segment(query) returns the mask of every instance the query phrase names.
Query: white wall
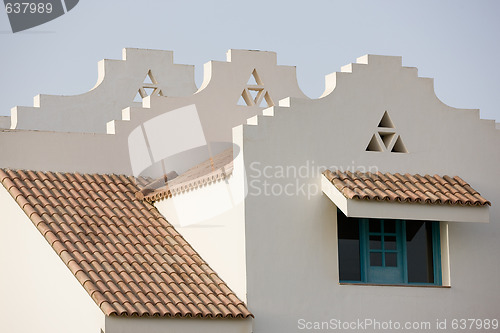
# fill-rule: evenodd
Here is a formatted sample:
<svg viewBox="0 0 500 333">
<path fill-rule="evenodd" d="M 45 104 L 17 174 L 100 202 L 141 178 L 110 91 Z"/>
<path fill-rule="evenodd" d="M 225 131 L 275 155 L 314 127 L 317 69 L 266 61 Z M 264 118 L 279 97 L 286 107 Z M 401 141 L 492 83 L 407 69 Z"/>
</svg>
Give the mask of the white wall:
<svg viewBox="0 0 500 333">
<path fill-rule="evenodd" d="M 171 198 L 160 201 L 155 204 L 159 211 L 175 228 L 230 288 L 241 301 L 246 302 L 246 287 L 245 242 L 243 217 L 243 204 L 241 203 L 212 217 L 184 226 L 180 224 L 176 213 L 179 209 L 199 212 L 200 208 L 197 204 L 204 199 L 192 200 L 195 193 L 198 198 L 214 199 L 214 188 L 202 188 L 178 198 L 175 201 Z M 190 206 L 184 206 L 183 203 Z"/>
<path fill-rule="evenodd" d="M 63 333 L 72 332 L 99 333 L 104 326 L 104 315 L 70 271 L 3 186 L 0 184 L 0 208 L 2 215 L 0 222 L 0 271 L 0 332 L 32 332 Z"/>
<path fill-rule="evenodd" d="M 194 319 L 190 318 L 186 319 L 174 318 L 136 318 L 111 316 L 106 318 L 106 333 L 196 333 L 248 333 L 252 332 L 252 323 L 251 319 Z"/>
<path fill-rule="evenodd" d="M 246 302 L 246 266 L 244 204 L 245 182 L 243 164 L 243 156 L 240 152 L 233 160 L 234 171 L 228 178 L 155 202 L 155 206 L 163 216 L 167 219 L 229 287 L 241 301 Z"/>
<path fill-rule="evenodd" d="M 431 79 L 418 78 L 416 68 L 401 68 L 401 57 L 369 56 L 344 69 L 353 71 L 333 74 L 322 99 L 307 101 L 293 98 L 282 103 L 290 107 L 275 107 L 252 121 L 255 125 L 244 125 L 244 158 L 249 184 L 249 194 L 245 199 L 248 307 L 255 314 L 255 332 L 299 332 L 298 320 L 315 321 L 371 319 L 382 321 L 430 321 L 434 326 L 437 319 L 447 319 L 450 333 L 452 318 L 498 318 L 500 303 L 500 289 L 496 287 L 500 278 L 500 269 L 498 263 L 500 227 L 500 195 L 498 191 L 500 134 L 492 121 L 479 120 L 477 111 L 449 108 L 435 97 Z M 449 223 L 449 260 L 451 288 L 391 287 L 338 285 L 336 208 L 328 197 L 321 192 L 321 166 L 344 169 L 361 166 L 366 168 L 373 167 L 383 172 L 459 175 L 492 202 L 490 223 Z M 386 109 L 410 153 L 370 152 L 364 151 Z M 308 164 L 302 177 L 276 175 L 281 166 L 299 168 Z M 276 192 L 288 185 L 289 195 L 264 195 L 264 181 L 268 181 L 267 188 Z M 267 166 L 267 171 L 274 174 L 270 179 L 259 173 Z"/>
<path fill-rule="evenodd" d="M 131 174 L 131 167 L 128 152 L 127 137 L 102 134 L 70 133 L 38 131 L 4 130 L 0 132 L 0 167 L 5 168 L 44 171 L 76 172 L 91 173 L 106 173 Z"/>
<path fill-rule="evenodd" d="M 0 116 L 0 129 L 5 129 L 10 128 L 11 120 L 9 116 Z"/>
</svg>

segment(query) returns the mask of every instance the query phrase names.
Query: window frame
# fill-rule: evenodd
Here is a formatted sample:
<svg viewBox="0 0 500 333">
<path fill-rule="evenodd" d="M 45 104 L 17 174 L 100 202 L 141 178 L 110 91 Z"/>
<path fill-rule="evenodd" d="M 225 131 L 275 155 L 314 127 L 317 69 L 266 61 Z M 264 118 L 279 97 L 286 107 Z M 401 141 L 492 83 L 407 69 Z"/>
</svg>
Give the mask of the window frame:
<svg viewBox="0 0 500 333">
<path fill-rule="evenodd" d="M 344 284 L 377 285 L 412 286 L 436 286 L 440 287 L 443 286 L 442 281 L 441 247 L 440 222 L 436 221 L 430 221 L 422 220 L 422 222 L 431 222 L 432 240 L 433 276 L 433 282 L 408 282 L 408 268 L 406 232 L 406 223 L 415 223 L 415 221 L 411 221 L 396 219 L 354 218 L 346 217 L 350 222 L 359 223 L 359 247 L 360 281 L 352 280 L 340 280 L 340 266 L 338 266 L 339 270 L 339 283 Z M 374 282 L 368 281 L 368 276 L 369 254 L 368 248 L 369 236 L 369 220 L 378 221 L 382 221 L 386 220 L 395 221 L 400 224 L 400 234 L 404 238 L 401 242 L 402 249 L 403 273 L 403 282 L 399 283 L 395 283 L 390 281 L 384 282 Z M 338 264 L 340 261 L 340 251 L 337 243 L 338 257 Z M 339 224 L 337 222 L 337 235 L 338 235 L 338 228 Z M 344 213 L 338 210 L 339 215 Z M 337 241 L 339 240 L 337 236 Z"/>
</svg>

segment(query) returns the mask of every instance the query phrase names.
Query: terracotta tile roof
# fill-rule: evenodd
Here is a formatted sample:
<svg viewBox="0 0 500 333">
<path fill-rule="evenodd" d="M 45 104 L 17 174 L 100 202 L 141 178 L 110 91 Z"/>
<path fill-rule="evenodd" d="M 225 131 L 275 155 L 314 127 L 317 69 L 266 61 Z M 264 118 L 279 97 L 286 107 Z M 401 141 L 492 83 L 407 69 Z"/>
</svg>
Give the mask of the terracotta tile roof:
<svg viewBox="0 0 500 333">
<path fill-rule="evenodd" d="M 152 202 L 159 200 L 168 198 L 175 195 L 215 182 L 228 178 L 232 174 L 233 168 L 233 149 L 230 148 L 214 156 L 213 159 L 209 159 L 193 167 L 182 174 L 168 181 L 168 185 L 165 185 L 163 178 L 152 183 L 144 189 L 138 195 L 139 198 L 143 198 L 147 201 Z"/>
<path fill-rule="evenodd" d="M 327 169 L 323 174 L 347 199 L 373 200 L 384 201 L 418 203 L 480 206 L 491 205 L 491 203 L 484 198 L 467 183 L 459 177 L 420 175 L 381 173 L 343 172 L 339 171 L 333 172 Z"/>
<path fill-rule="evenodd" d="M 0 180 L 5 187 L 68 267 L 92 298 L 106 315 L 223 318 L 247 318 L 253 316 L 246 307 L 175 229 L 162 216 L 154 206 L 135 197 L 138 189 L 131 178 L 125 176 L 0 170 Z"/>
</svg>

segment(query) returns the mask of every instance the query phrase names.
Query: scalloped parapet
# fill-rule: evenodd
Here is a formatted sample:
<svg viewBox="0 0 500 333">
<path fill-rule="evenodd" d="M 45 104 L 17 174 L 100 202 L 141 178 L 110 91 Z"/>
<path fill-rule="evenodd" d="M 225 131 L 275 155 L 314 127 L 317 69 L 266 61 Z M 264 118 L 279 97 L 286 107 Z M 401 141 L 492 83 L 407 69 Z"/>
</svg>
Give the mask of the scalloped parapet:
<svg viewBox="0 0 500 333">
<path fill-rule="evenodd" d="M 118 133 L 125 135 L 144 122 L 161 114 L 189 105 L 196 105 L 207 141 L 219 141 L 230 142 L 232 139 L 231 128 L 245 123 L 246 119 L 261 113 L 264 108 L 277 104 L 279 100 L 289 96 L 300 98 L 307 98 L 300 89 L 297 82 L 295 67 L 277 65 L 277 53 L 271 52 L 244 50 L 228 50 L 227 55 L 227 62 L 213 61 L 206 63 L 204 67 L 204 81 L 197 93 L 191 96 L 181 97 L 171 97 L 151 96 L 143 100 L 143 107 L 130 107 L 123 111 L 122 121 L 113 121 L 108 124 L 108 133 Z M 243 103 L 237 103 L 243 98 Z"/>
<path fill-rule="evenodd" d="M 98 80 L 94 88 L 83 94 L 71 96 L 43 95 L 34 96 L 34 107 L 17 106 L 12 109 L 10 128 L 15 129 L 44 130 L 49 131 L 106 133 L 106 123 L 114 119 L 120 119 L 122 110 L 127 107 L 141 104 L 137 102 L 136 96 L 145 97 L 151 94 L 166 96 L 185 96 L 193 94 L 196 90 L 194 79 L 194 65 L 173 64 L 173 51 L 152 50 L 128 48 L 123 50 L 122 60 L 103 60 L 98 63 Z"/>
<path fill-rule="evenodd" d="M 128 143 L 129 134 L 139 126 L 159 115 L 190 105 L 196 105 L 205 136 L 208 142 L 232 142 L 232 127 L 245 123 L 246 119 L 261 113 L 264 107 L 259 105 L 236 105 L 244 90 L 262 92 L 259 98 L 266 101 L 266 93 L 274 103 L 287 96 L 307 99 L 298 86 L 295 67 L 277 65 L 275 52 L 229 50 L 227 62 L 212 61 L 205 65 L 205 80 L 202 88 L 197 92 L 184 97 L 156 94 L 144 97 L 142 103 L 128 104 L 112 116 L 121 120 L 104 123 L 105 129 L 95 134 L 70 132 L 83 132 L 81 127 L 70 127 L 64 118 L 58 123 L 55 115 L 65 115 L 61 110 L 52 113 L 43 111 L 46 104 L 42 98 L 39 108 L 32 108 L 23 115 L 35 118 L 39 115 L 52 114 L 52 126 L 49 131 L 0 130 L 0 146 L 3 156 L 0 167 L 21 168 L 56 171 L 114 173 L 132 174 Z M 147 57 L 166 57 L 171 60 L 171 52 L 149 51 L 127 49 L 123 61 L 107 60 L 101 63 L 106 72 L 100 70 L 101 76 L 95 89 L 81 96 L 63 97 L 52 96 L 53 101 L 60 101 L 60 108 L 68 101 L 74 101 L 82 96 L 96 94 L 98 89 L 102 89 L 110 77 L 109 73 L 118 73 L 128 66 L 135 70 L 135 66 L 127 65 L 130 60 L 132 64 L 145 63 L 139 72 L 141 76 L 129 90 L 129 99 L 133 99 L 139 88 L 147 84 L 151 86 L 161 83 L 164 74 L 145 64 L 153 61 Z M 104 108 L 109 104 L 101 105 L 91 99 L 95 108 L 85 107 L 89 115 L 95 115 L 98 108 Z M 176 86 L 159 87 L 163 93 L 172 91 Z M 78 105 L 83 108 L 86 104 L 81 101 Z M 146 76 L 152 81 L 144 83 Z M 183 82 L 178 75 L 176 82 Z M 106 99 L 106 104 L 113 99 Z M 22 150 L 23 154 L 15 153 Z"/>
<path fill-rule="evenodd" d="M 116 120 L 105 124 L 105 134 L 53 133 L 30 131 L 0 131 L 2 158 L 1 167 L 28 168 L 46 170 L 131 173 L 128 144 L 128 135 L 143 123 L 161 114 L 190 105 L 196 105 L 207 142 L 229 142 L 233 140 L 231 128 L 248 122 L 246 133 L 271 146 L 270 137 L 277 142 L 276 151 L 286 146 L 297 150 L 306 145 L 309 153 L 321 148 L 329 152 L 322 163 L 352 166 L 352 164 L 375 165 L 379 168 L 397 172 L 393 167 L 407 165 L 417 174 L 420 162 L 411 162 L 417 156 L 426 156 L 426 167 L 441 175 L 451 173 L 439 161 L 445 156 L 454 156 L 448 165 L 453 166 L 459 161 L 463 147 L 494 145 L 480 135 L 470 134 L 484 132 L 492 135 L 491 140 L 497 140 L 498 134 L 494 121 L 480 120 L 478 110 L 456 109 L 444 104 L 435 96 L 432 79 L 418 77 L 416 68 L 401 66 L 401 57 L 365 56 L 358 59 L 358 63 L 343 67 L 344 72 L 331 74 L 329 78 L 335 78 L 335 88 L 318 100 L 306 98 L 297 86 L 294 67 L 276 65 L 276 53 L 270 52 L 231 50 L 228 54 L 228 62 L 210 62 L 205 67 L 205 84 L 194 94 L 182 97 L 149 96 L 143 99 L 143 104 L 135 104 L 119 111 Z M 237 100 L 248 86 L 266 90 L 275 105 L 268 108 L 257 106 L 237 106 Z M 375 133 L 377 145 L 369 145 Z M 147 71 L 142 74 L 139 85 L 143 83 Z M 248 83 L 253 76 L 256 84 Z M 125 60 L 109 62 L 123 64 Z M 140 51 L 132 52 L 139 58 Z M 154 78 L 159 81 L 158 75 L 153 72 Z M 131 55 L 127 50 L 127 62 Z"/>
<path fill-rule="evenodd" d="M 352 63 L 342 66 L 340 72 L 335 72 L 325 76 L 325 90 L 320 98 L 327 96 L 337 87 L 338 83 L 344 79 L 342 78 L 349 78 L 352 73 L 356 74 L 366 70 L 387 71 L 385 74 L 398 72 L 402 70 L 410 76 L 414 77 L 418 77 L 418 70 L 414 67 L 406 67 L 402 66 L 402 56 L 385 56 L 368 54 L 356 59 L 356 63 Z"/>
<path fill-rule="evenodd" d="M 366 55 L 357 59 L 356 63 L 343 66 L 340 71 L 326 76 L 326 89 L 321 98 L 314 100 L 288 98 L 279 102 L 279 106 L 264 110 L 263 114 L 248 120 L 244 126 L 245 140 L 243 144 L 256 154 L 246 154 L 250 161 L 259 160 L 260 153 L 266 156 L 278 155 L 281 161 L 265 161 L 271 163 L 294 164 L 296 156 L 311 156 L 317 166 L 334 167 L 344 170 L 399 172 L 442 174 L 458 173 L 471 180 L 479 179 L 476 168 L 468 162 L 484 157 L 488 147 L 497 147 L 500 143 L 500 134 L 493 120 L 480 119 L 478 109 L 460 109 L 446 105 L 435 95 L 433 79 L 418 76 L 417 68 L 402 66 L 402 57 L 373 55 Z M 284 147 L 292 147 L 288 153 Z M 489 154 L 497 154 L 492 149 Z"/>
</svg>

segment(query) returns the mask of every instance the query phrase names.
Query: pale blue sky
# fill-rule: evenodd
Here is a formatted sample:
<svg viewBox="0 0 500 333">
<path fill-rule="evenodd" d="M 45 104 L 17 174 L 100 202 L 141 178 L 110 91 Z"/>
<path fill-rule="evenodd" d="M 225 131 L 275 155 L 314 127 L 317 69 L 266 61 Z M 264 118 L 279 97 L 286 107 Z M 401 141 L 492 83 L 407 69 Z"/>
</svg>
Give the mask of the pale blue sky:
<svg viewBox="0 0 500 333">
<path fill-rule="evenodd" d="M 434 77 L 437 96 L 444 102 L 452 107 L 481 109 L 481 117 L 500 121 L 500 68 L 497 63 L 500 52 L 500 0 L 453 1 L 360 1 L 311 0 L 307 1 L 241 1 L 81 0 L 79 4 L 67 14 L 53 21 L 25 32 L 11 34 L 5 11 L 0 13 L 0 97 L 0 115 L 10 115 L 10 108 L 16 105 L 32 105 L 34 96 L 39 93 L 69 95 L 85 92 L 95 85 L 97 77 L 97 62 L 104 58 L 121 59 L 121 48 L 130 47 L 174 50 L 174 62 L 196 65 L 196 80 L 199 86 L 203 74 L 202 65 L 209 60 L 225 60 L 225 53 L 229 48 L 277 51 L 279 64 L 297 66 L 299 85 L 308 96 L 317 98 L 324 90 L 324 75 L 336 71 L 365 53 L 403 56 L 403 65 L 418 67 L 420 76 Z"/>
</svg>

